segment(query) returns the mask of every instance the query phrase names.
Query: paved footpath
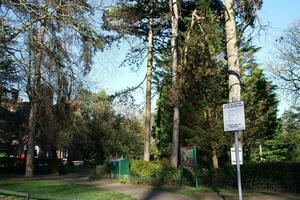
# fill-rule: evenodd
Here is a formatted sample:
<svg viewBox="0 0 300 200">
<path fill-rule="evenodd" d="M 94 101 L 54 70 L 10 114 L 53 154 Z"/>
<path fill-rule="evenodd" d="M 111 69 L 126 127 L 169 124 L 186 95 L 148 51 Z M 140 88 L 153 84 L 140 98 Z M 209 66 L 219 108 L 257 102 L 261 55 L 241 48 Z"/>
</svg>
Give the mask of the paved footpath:
<svg viewBox="0 0 300 200">
<path fill-rule="evenodd" d="M 162 191 L 159 190 L 152 187 L 142 186 L 127 184 L 114 183 L 108 180 L 92 181 L 88 180 L 85 176 L 85 178 L 71 178 L 70 181 L 75 182 L 83 184 L 93 185 L 94 186 L 105 190 L 109 190 L 129 195 L 137 199 L 138 200 L 192 200 L 192 198 L 183 195 L 170 192 Z M 67 180 L 69 179 L 64 179 Z"/>
<path fill-rule="evenodd" d="M 127 184 L 114 183 L 110 180 L 106 180 L 94 181 L 89 180 L 87 176 L 79 175 L 67 175 L 65 176 L 54 176 L 52 177 L 48 176 L 43 178 L 54 179 L 59 179 L 65 181 L 69 181 L 73 183 L 84 184 L 91 185 L 100 188 L 104 190 L 109 190 L 126 194 L 131 196 L 139 200 L 238 200 L 236 194 L 221 194 L 216 192 L 212 193 L 200 192 L 194 195 L 193 198 L 181 194 L 170 192 L 162 191 L 158 189 L 151 187 Z M 300 197 L 288 194 L 273 193 L 264 193 L 266 194 L 260 193 L 253 193 L 247 195 L 243 198 L 246 200 L 285 200 L 289 199 L 294 200 L 300 200 Z M 176 188 L 173 189 L 176 190 Z"/>
<path fill-rule="evenodd" d="M 172 192 L 159 191 L 159 190 L 148 187 L 140 187 L 132 185 L 124 184 L 113 183 L 102 185 L 96 182 L 95 181 L 96 185 L 95 186 L 102 189 L 115 191 L 129 195 L 137 199 L 138 200 L 190 200 L 192 199 L 188 197 L 180 194 L 170 193 Z"/>
</svg>

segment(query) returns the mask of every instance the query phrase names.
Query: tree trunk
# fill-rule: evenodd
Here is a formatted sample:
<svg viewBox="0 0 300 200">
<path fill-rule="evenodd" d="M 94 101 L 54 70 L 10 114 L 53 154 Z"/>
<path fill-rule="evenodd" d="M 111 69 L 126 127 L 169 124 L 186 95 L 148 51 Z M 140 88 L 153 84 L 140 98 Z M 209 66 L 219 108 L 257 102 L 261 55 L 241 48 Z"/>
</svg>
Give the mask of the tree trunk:
<svg viewBox="0 0 300 200">
<path fill-rule="evenodd" d="M 195 20 L 196 10 L 194 10 L 192 14 L 192 17 L 190 26 L 186 35 L 185 42 L 185 44 L 183 54 L 183 64 L 182 68 L 184 69 L 187 65 L 188 48 L 189 44 L 188 44 L 191 37 L 191 34 L 195 24 Z"/>
<path fill-rule="evenodd" d="M 233 0 L 225 0 L 225 8 L 226 6 L 225 17 L 226 21 L 225 26 L 226 31 L 227 59 L 228 63 L 229 83 L 229 100 L 230 102 L 235 101 L 239 101 L 240 99 L 240 92 L 241 90 L 239 78 L 240 78 L 239 60 L 238 57 L 238 49 L 236 35 L 236 31 L 235 16 L 233 6 Z"/>
<path fill-rule="evenodd" d="M 35 131 L 34 125 L 35 127 L 34 120 L 34 113 L 36 112 L 35 110 L 36 108 L 34 104 L 32 104 L 31 107 L 29 117 L 28 134 L 28 142 L 26 146 L 27 147 L 26 158 L 26 165 L 25 176 L 27 177 L 31 177 L 33 176 L 34 162 L 33 164 L 34 154 L 34 143 L 33 138 L 34 138 L 33 134 Z"/>
<path fill-rule="evenodd" d="M 263 160 L 263 155 L 262 144 L 259 144 L 259 157 L 261 159 L 259 159 L 261 163 Z"/>
<path fill-rule="evenodd" d="M 152 7 L 150 11 L 149 22 L 148 42 L 147 67 L 147 74 L 146 93 L 146 107 L 145 126 L 145 130 L 144 149 L 144 160 L 149 162 L 150 158 L 150 143 L 151 123 L 151 92 L 152 78 L 153 58 L 153 18 L 152 14 L 153 10 Z"/>
<path fill-rule="evenodd" d="M 28 137 L 26 165 L 25 176 L 29 177 L 33 176 L 34 164 L 34 148 L 35 144 L 34 139 L 36 131 L 36 123 L 37 119 L 36 117 L 38 105 L 39 105 L 41 96 L 40 91 L 41 93 L 41 71 L 42 57 L 42 53 L 44 42 L 45 27 L 42 26 L 38 31 L 36 49 L 35 56 L 34 71 L 35 69 L 33 95 L 32 99 L 30 112 L 29 119 Z"/>
<path fill-rule="evenodd" d="M 226 37 L 227 59 L 228 63 L 229 85 L 229 101 L 231 102 L 240 101 L 241 86 L 240 85 L 240 70 L 238 52 L 237 40 L 236 36 L 236 32 L 235 15 L 233 5 L 233 0 L 225 0 L 225 8 L 226 6 L 225 15 L 225 25 Z M 239 131 L 238 135 L 239 137 L 239 144 L 242 145 L 242 131 Z"/>
<path fill-rule="evenodd" d="M 178 155 L 179 133 L 179 124 L 180 120 L 179 115 L 178 98 L 177 79 L 178 62 L 177 49 L 178 25 L 178 4 L 177 0 L 169 0 L 169 5 L 171 17 L 172 34 L 171 41 L 172 66 L 172 84 L 173 94 L 174 106 L 173 127 L 172 149 L 171 160 L 171 166 L 177 168 L 178 162 Z"/>
<path fill-rule="evenodd" d="M 214 148 L 212 152 L 212 157 L 213 167 L 214 169 L 218 169 L 219 167 L 218 159 L 217 152 Z"/>
</svg>

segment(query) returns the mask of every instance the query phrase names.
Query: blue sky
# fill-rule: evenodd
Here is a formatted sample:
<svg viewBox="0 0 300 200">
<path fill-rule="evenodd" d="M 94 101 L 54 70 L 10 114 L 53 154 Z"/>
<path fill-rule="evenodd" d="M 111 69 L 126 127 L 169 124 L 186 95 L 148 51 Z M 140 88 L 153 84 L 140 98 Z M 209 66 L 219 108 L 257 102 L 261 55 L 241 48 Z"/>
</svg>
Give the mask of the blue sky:
<svg viewBox="0 0 300 200">
<path fill-rule="evenodd" d="M 263 63 L 268 59 L 272 57 L 275 38 L 279 36 L 288 26 L 288 24 L 300 18 L 300 0 L 264 0 L 262 9 L 258 13 L 259 18 L 263 24 L 268 25 L 266 33 L 261 33 L 260 37 L 256 39 L 255 44 L 263 48 L 261 50 L 257 55 L 258 60 Z"/>
<path fill-rule="evenodd" d="M 95 65 L 88 77 L 89 85 L 93 91 L 105 90 L 110 94 L 138 84 L 143 80 L 146 72 L 146 63 L 136 72 L 129 71 L 129 68 L 119 68 L 120 63 L 124 60 L 126 53 L 129 49 L 129 45 L 127 42 L 123 42 L 117 47 L 115 46 L 97 54 L 95 60 Z M 256 56 L 258 61 L 262 67 L 266 67 L 267 61 L 271 59 L 274 54 L 274 46 L 275 38 L 281 35 L 282 31 L 288 27 L 288 24 L 300 17 L 300 0 L 264 0 L 262 10 L 259 11 L 258 15 L 262 24 L 268 25 L 267 31 L 260 33 L 262 34 L 253 41 L 255 45 L 262 47 L 261 51 Z M 134 93 L 137 102 L 141 103 L 141 107 L 143 107 L 145 93 L 143 89 Z M 279 107 L 281 113 L 289 106 L 285 100 L 282 100 Z"/>
<path fill-rule="evenodd" d="M 264 34 L 262 31 L 261 35 L 254 40 L 254 44 L 262 48 L 256 55 L 258 61 L 263 68 L 267 69 L 267 63 L 274 59 L 275 51 L 274 44 L 275 46 L 275 39 L 282 35 L 284 30 L 286 30 L 289 24 L 293 22 L 297 19 L 300 19 L 300 0 L 291 0 L 287 1 L 281 0 L 264 0 L 262 10 L 259 11 L 258 16 L 261 22 L 268 25 L 267 31 Z M 285 97 L 279 93 L 278 94 L 280 100 L 279 109 L 279 115 L 281 115 L 285 109 L 287 109 L 290 105 Z"/>
</svg>

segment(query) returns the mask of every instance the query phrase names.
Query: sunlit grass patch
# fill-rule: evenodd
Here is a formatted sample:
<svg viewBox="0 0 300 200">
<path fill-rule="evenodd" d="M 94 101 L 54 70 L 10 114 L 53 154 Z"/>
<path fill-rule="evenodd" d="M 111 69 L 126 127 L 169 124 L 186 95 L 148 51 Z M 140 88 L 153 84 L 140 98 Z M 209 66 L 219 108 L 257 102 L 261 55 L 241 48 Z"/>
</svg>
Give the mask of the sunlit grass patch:
<svg viewBox="0 0 300 200">
<path fill-rule="evenodd" d="M 81 199 L 88 200 L 100 199 L 107 200 L 132 200 L 133 198 L 127 195 L 115 192 L 102 190 L 98 188 L 92 186 L 79 184 L 69 183 L 63 181 L 55 180 L 50 180 L 20 179 L 9 179 L 5 180 L 0 180 L 0 189 L 8 190 L 12 191 L 21 192 L 29 192 L 30 194 L 34 194 L 45 195 L 53 197 L 68 197 Z M 6 198 L 10 200 L 15 198 L 11 197 L 5 197 L 4 194 L 1 198 L 5 199 Z"/>
</svg>

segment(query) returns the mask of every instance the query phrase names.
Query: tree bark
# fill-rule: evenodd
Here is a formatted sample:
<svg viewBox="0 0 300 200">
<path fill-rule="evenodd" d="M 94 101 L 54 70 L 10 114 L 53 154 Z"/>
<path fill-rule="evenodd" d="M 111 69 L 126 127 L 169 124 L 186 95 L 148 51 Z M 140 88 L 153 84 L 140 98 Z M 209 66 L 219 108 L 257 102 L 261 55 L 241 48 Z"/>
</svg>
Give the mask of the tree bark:
<svg viewBox="0 0 300 200">
<path fill-rule="evenodd" d="M 212 157 L 213 167 L 214 169 L 218 169 L 219 167 L 218 159 L 217 152 L 214 148 L 212 152 Z"/>
<path fill-rule="evenodd" d="M 34 73 L 35 73 L 34 78 L 34 82 L 33 95 L 32 99 L 30 112 L 29 117 L 28 140 L 27 149 L 26 164 L 25 177 L 29 177 L 33 176 L 34 166 L 34 150 L 35 144 L 34 139 L 36 131 L 36 124 L 37 118 L 36 120 L 37 109 L 40 102 L 41 90 L 41 68 L 43 53 L 44 38 L 45 32 L 45 27 L 43 26 L 38 30 L 37 41 L 37 46 L 35 54 Z"/>
<path fill-rule="evenodd" d="M 169 0 L 169 5 L 171 17 L 172 34 L 171 41 L 172 66 L 172 83 L 173 95 L 174 105 L 173 126 L 173 133 L 172 144 L 171 163 L 172 167 L 173 167 L 177 168 L 178 162 L 178 155 L 179 133 L 179 126 L 180 120 L 179 115 L 178 98 L 177 81 L 178 59 L 177 47 L 178 27 L 178 1 L 176 0 Z"/>
<path fill-rule="evenodd" d="M 241 101 L 240 100 L 241 93 L 240 78 L 240 68 L 239 63 L 238 50 L 236 32 L 235 14 L 233 6 L 233 0 L 225 0 L 225 25 L 226 37 L 227 59 L 228 63 L 229 85 L 229 102 Z M 242 146 L 242 131 L 238 131 L 239 144 Z"/>
<path fill-rule="evenodd" d="M 32 177 L 33 175 L 34 165 L 33 161 L 34 157 L 34 147 L 33 134 L 35 130 L 34 127 L 34 114 L 36 111 L 34 103 L 33 105 L 32 103 L 29 116 L 28 133 L 28 142 L 26 146 L 27 147 L 26 158 L 26 165 L 25 176 L 28 177 Z"/>
<path fill-rule="evenodd" d="M 184 69 L 187 65 L 188 48 L 189 44 L 188 44 L 191 37 L 191 34 L 195 24 L 195 20 L 196 10 L 194 10 L 192 14 L 192 16 L 191 23 L 186 36 L 185 41 L 185 45 L 183 55 L 183 64 L 182 68 Z"/>
<path fill-rule="evenodd" d="M 153 19 L 152 12 L 153 14 L 153 9 L 152 7 L 150 11 L 149 22 L 148 42 L 147 67 L 147 71 L 146 90 L 146 98 L 145 127 L 144 149 L 144 160 L 146 161 L 150 161 L 150 148 L 151 118 L 151 92 L 152 78 L 153 58 Z"/>
<path fill-rule="evenodd" d="M 238 49 L 237 45 L 236 32 L 235 15 L 233 7 L 233 0 L 225 0 L 225 8 L 226 6 L 225 16 L 226 24 L 225 22 L 226 35 L 227 59 L 228 63 L 229 83 L 229 101 L 231 102 L 240 100 L 240 93 L 241 89 L 240 84 L 240 71 L 238 55 Z"/>
</svg>

